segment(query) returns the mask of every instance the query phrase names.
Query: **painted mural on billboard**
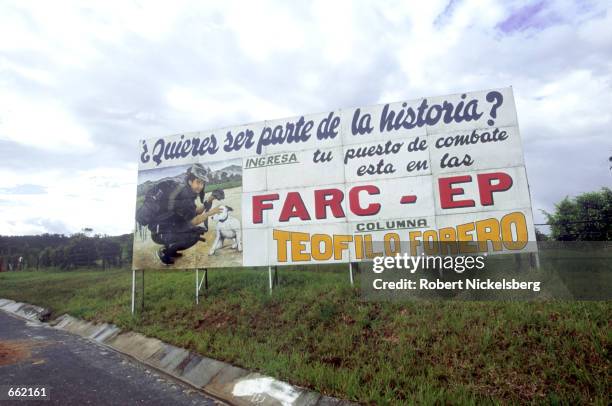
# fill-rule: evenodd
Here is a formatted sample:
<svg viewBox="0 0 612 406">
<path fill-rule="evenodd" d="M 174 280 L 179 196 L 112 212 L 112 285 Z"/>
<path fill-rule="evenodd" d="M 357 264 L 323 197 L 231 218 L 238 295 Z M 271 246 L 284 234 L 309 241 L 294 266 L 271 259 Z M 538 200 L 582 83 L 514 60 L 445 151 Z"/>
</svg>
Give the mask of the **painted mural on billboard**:
<svg viewBox="0 0 612 406">
<path fill-rule="evenodd" d="M 137 191 L 137 217 L 133 257 L 138 269 L 154 269 L 160 267 L 191 268 L 204 265 L 209 267 L 242 266 L 242 214 L 241 205 L 242 183 L 242 163 L 240 159 L 206 164 L 195 163 L 139 171 Z"/>
<path fill-rule="evenodd" d="M 528 184 L 512 89 L 499 89 L 347 109 L 141 141 L 140 147 L 134 264 L 134 269 L 214 267 L 361 261 L 380 254 L 393 255 L 397 252 L 408 252 L 414 255 L 526 252 L 534 247 L 535 235 Z"/>
</svg>

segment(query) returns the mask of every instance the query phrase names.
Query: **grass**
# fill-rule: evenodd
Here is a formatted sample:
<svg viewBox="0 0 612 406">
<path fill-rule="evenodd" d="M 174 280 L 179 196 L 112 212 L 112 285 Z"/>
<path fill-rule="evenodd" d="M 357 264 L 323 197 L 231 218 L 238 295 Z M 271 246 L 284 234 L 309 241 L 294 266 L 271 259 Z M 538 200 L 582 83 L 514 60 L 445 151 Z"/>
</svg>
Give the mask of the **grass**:
<svg viewBox="0 0 612 406">
<path fill-rule="evenodd" d="M 0 273 L 0 296 L 52 308 L 55 316 L 66 313 L 89 320 L 110 322 L 203 354 L 276 377 L 330 395 L 366 403 L 384 404 L 429 403 L 459 404 L 492 403 L 609 404 L 610 398 L 611 302 L 485 302 L 417 301 L 405 303 L 373 303 L 360 301 L 358 289 L 349 287 L 347 273 L 280 270 L 281 286 L 270 296 L 267 291 L 267 271 L 239 269 L 209 271 L 210 288 L 197 307 L 194 303 L 194 271 L 148 271 L 145 275 L 145 306 L 141 315 L 133 318 L 129 312 L 131 272 L 123 270 L 96 271 Z"/>
</svg>

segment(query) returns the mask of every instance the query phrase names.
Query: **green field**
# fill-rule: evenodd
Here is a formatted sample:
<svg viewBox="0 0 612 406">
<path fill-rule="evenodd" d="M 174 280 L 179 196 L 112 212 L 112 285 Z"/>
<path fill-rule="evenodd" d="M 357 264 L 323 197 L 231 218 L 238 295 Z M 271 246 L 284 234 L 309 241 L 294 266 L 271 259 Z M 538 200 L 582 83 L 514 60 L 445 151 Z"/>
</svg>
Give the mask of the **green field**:
<svg viewBox="0 0 612 406">
<path fill-rule="evenodd" d="M 146 272 L 144 312 L 134 319 L 129 312 L 131 272 L 127 270 L 66 272 L 52 271 L 0 273 L 0 297 L 51 307 L 55 317 L 65 313 L 89 320 L 110 322 L 203 354 L 276 377 L 330 395 L 362 402 L 379 404 L 434 403 L 446 404 L 491 403 L 608 404 L 610 400 L 610 349 L 612 341 L 612 306 L 610 302 L 478 302 L 418 301 L 406 303 L 368 303 L 360 300 L 358 289 L 349 287 L 347 273 L 283 270 L 280 274 L 280 287 L 270 296 L 267 290 L 267 271 L 239 269 L 209 271 L 210 288 L 198 306 L 194 304 L 194 271 Z"/>
</svg>

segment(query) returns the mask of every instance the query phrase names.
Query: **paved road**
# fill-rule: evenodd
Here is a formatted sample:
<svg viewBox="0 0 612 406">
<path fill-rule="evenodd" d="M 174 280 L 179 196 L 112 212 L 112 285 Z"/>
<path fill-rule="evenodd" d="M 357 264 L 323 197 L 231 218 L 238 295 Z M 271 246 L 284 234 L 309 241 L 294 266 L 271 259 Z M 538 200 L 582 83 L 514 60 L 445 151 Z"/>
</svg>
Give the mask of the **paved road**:
<svg viewBox="0 0 612 406">
<path fill-rule="evenodd" d="M 0 400 L 0 405 L 24 405 L 28 404 L 45 405 L 221 405 L 224 404 L 209 398 L 187 386 L 175 382 L 111 350 L 77 336 L 42 325 L 21 320 L 0 311 L 0 387 L 31 385 L 42 385 L 50 387 L 48 401 L 14 401 Z"/>
</svg>

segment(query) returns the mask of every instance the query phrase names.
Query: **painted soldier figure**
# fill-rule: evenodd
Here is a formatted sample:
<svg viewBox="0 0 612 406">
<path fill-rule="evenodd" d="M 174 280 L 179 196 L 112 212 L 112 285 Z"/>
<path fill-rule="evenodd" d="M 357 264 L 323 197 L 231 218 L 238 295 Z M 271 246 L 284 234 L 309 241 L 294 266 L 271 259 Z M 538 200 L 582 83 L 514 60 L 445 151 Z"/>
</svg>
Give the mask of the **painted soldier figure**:
<svg viewBox="0 0 612 406">
<path fill-rule="evenodd" d="M 169 179 L 159 182 L 146 194 L 144 203 L 137 212 L 137 219 L 140 224 L 148 226 L 153 241 L 164 246 L 158 250 L 157 254 L 161 262 L 167 265 L 173 264 L 175 258 L 182 256 L 180 251 L 188 249 L 200 241 L 205 241 L 204 235 L 208 230 L 208 217 L 220 212 L 218 208 L 211 209 L 212 204 L 215 199 L 223 198 L 218 191 L 213 192 L 208 199 L 204 200 L 204 192 L 208 176 L 207 170 L 200 164 L 194 164 L 187 170 L 184 182 Z M 196 206 L 196 199 L 200 199 L 201 206 Z"/>
</svg>

